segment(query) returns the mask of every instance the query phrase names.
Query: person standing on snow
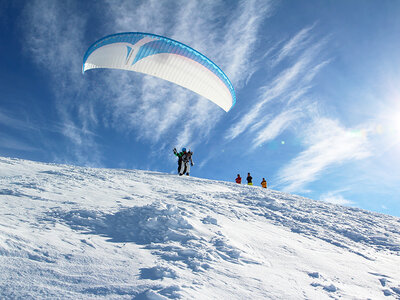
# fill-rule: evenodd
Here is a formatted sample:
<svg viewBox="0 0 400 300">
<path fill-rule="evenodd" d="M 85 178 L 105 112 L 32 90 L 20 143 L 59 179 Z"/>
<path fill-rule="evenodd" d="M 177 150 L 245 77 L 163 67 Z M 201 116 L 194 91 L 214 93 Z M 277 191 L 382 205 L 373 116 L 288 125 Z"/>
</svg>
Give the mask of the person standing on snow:
<svg viewBox="0 0 400 300">
<path fill-rule="evenodd" d="M 180 174 L 181 172 L 182 167 L 183 163 L 182 157 L 186 152 L 186 148 L 182 148 L 182 151 L 181 152 L 177 152 L 176 147 L 175 149 L 174 147 L 173 152 L 178 158 L 178 174 L 181 175 L 183 174 Z"/>
<path fill-rule="evenodd" d="M 241 179 L 240 174 L 237 174 L 237 178 L 235 180 L 237 184 L 241 184 L 242 177 Z"/>
<path fill-rule="evenodd" d="M 183 171 L 182 175 L 186 173 L 187 176 L 189 176 L 190 171 L 190 167 L 195 165 L 194 164 L 192 158 L 193 153 L 190 149 L 187 153 L 182 156 L 183 163 L 185 164 L 185 167 Z"/>
<path fill-rule="evenodd" d="M 193 166 L 194 164 L 192 158 L 192 154 L 194 153 L 189 150 L 189 152 L 186 151 L 186 148 L 182 148 L 182 151 L 178 153 L 175 147 L 173 150 L 173 152 L 178 158 L 178 173 L 180 176 L 185 174 L 188 175 L 189 175 L 190 170 L 190 166 Z"/>
<path fill-rule="evenodd" d="M 267 183 L 265 179 L 266 178 L 263 178 L 261 184 L 261 185 L 263 188 L 267 188 Z"/>
<path fill-rule="evenodd" d="M 253 185 L 252 180 L 252 178 L 249 172 L 247 178 L 248 185 Z"/>
</svg>

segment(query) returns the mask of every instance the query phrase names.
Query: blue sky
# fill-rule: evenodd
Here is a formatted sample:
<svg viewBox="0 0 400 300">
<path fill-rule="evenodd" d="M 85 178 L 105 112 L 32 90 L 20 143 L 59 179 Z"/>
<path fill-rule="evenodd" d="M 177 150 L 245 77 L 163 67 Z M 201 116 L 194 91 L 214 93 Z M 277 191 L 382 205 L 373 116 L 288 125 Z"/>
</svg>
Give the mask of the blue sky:
<svg viewBox="0 0 400 300">
<path fill-rule="evenodd" d="M 142 169 L 174 173 L 177 165 L 171 148 L 186 146 L 194 151 L 193 176 L 232 182 L 239 172 L 243 177 L 250 171 L 257 186 L 265 176 L 270 188 L 316 199 L 400 216 L 400 17 L 400 1 L 158 1 L 33 1 L 0 1 L 0 155 L 41 161 L 98 167 Z M 104 36 L 120 32 L 146 32 L 166 36 L 186 44 L 204 54 L 218 65 L 232 81 L 237 95 L 236 105 L 227 113 L 211 102 L 181 87 L 146 75 L 118 70 L 94 70 L 81 74 L 83 54 L 91 44 Z"/>
</svg>

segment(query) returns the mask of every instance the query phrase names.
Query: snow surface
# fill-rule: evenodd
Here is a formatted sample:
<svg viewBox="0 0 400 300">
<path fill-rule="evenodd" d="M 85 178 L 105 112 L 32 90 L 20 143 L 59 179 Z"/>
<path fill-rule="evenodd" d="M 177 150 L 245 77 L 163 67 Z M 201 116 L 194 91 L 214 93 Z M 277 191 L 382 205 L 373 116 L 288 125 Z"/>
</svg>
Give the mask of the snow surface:
<svg viewBox="0 0 400 300">
<path fill-rule="evenodd" d="M 147 171 L 99 169 L 40 163 L 23 160 L 0 157 L 0 298 L 13 299 L 275 299 L 400 299 L 400 218 L 317 201 L 262 188 Z"/>
</svg>

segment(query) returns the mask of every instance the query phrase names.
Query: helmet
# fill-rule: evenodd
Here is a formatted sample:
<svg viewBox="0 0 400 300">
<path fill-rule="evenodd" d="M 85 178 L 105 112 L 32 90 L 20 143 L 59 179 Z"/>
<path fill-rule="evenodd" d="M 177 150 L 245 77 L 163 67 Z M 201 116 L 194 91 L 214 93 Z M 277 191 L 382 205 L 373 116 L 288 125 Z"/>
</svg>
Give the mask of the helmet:
<svg viewBox="0 0 400 300">
<path fill-rule="evenodd" d="M 186 148 L 182 148 L 182 152 L 186 152 Z"/>
</svg>

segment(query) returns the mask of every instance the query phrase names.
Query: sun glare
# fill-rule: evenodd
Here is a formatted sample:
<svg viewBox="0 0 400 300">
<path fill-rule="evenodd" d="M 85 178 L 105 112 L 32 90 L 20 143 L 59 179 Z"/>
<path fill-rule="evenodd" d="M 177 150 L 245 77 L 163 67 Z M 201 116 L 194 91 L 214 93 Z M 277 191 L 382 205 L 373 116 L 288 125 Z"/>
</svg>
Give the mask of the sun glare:
<svg viewBox="0 0 400 300">
<path fill-rule="evenodd" d="M 392 139 L 399 141 L 400 139 L 400 107 L 393 107 L 391 111 L 392 112 L 388 112 L 384 115 L 384 121 L 382 122 L 380 132 L 376 132 L 386 135 Z"/>
<path fill-rule="evenodd" d="M 394 120 L 394 131 L 396 132 L 393 132 L 399 136 L 400 136 L 400 111 L 398 114 L 397 112 L 396 118 Z"/>
</svg>

